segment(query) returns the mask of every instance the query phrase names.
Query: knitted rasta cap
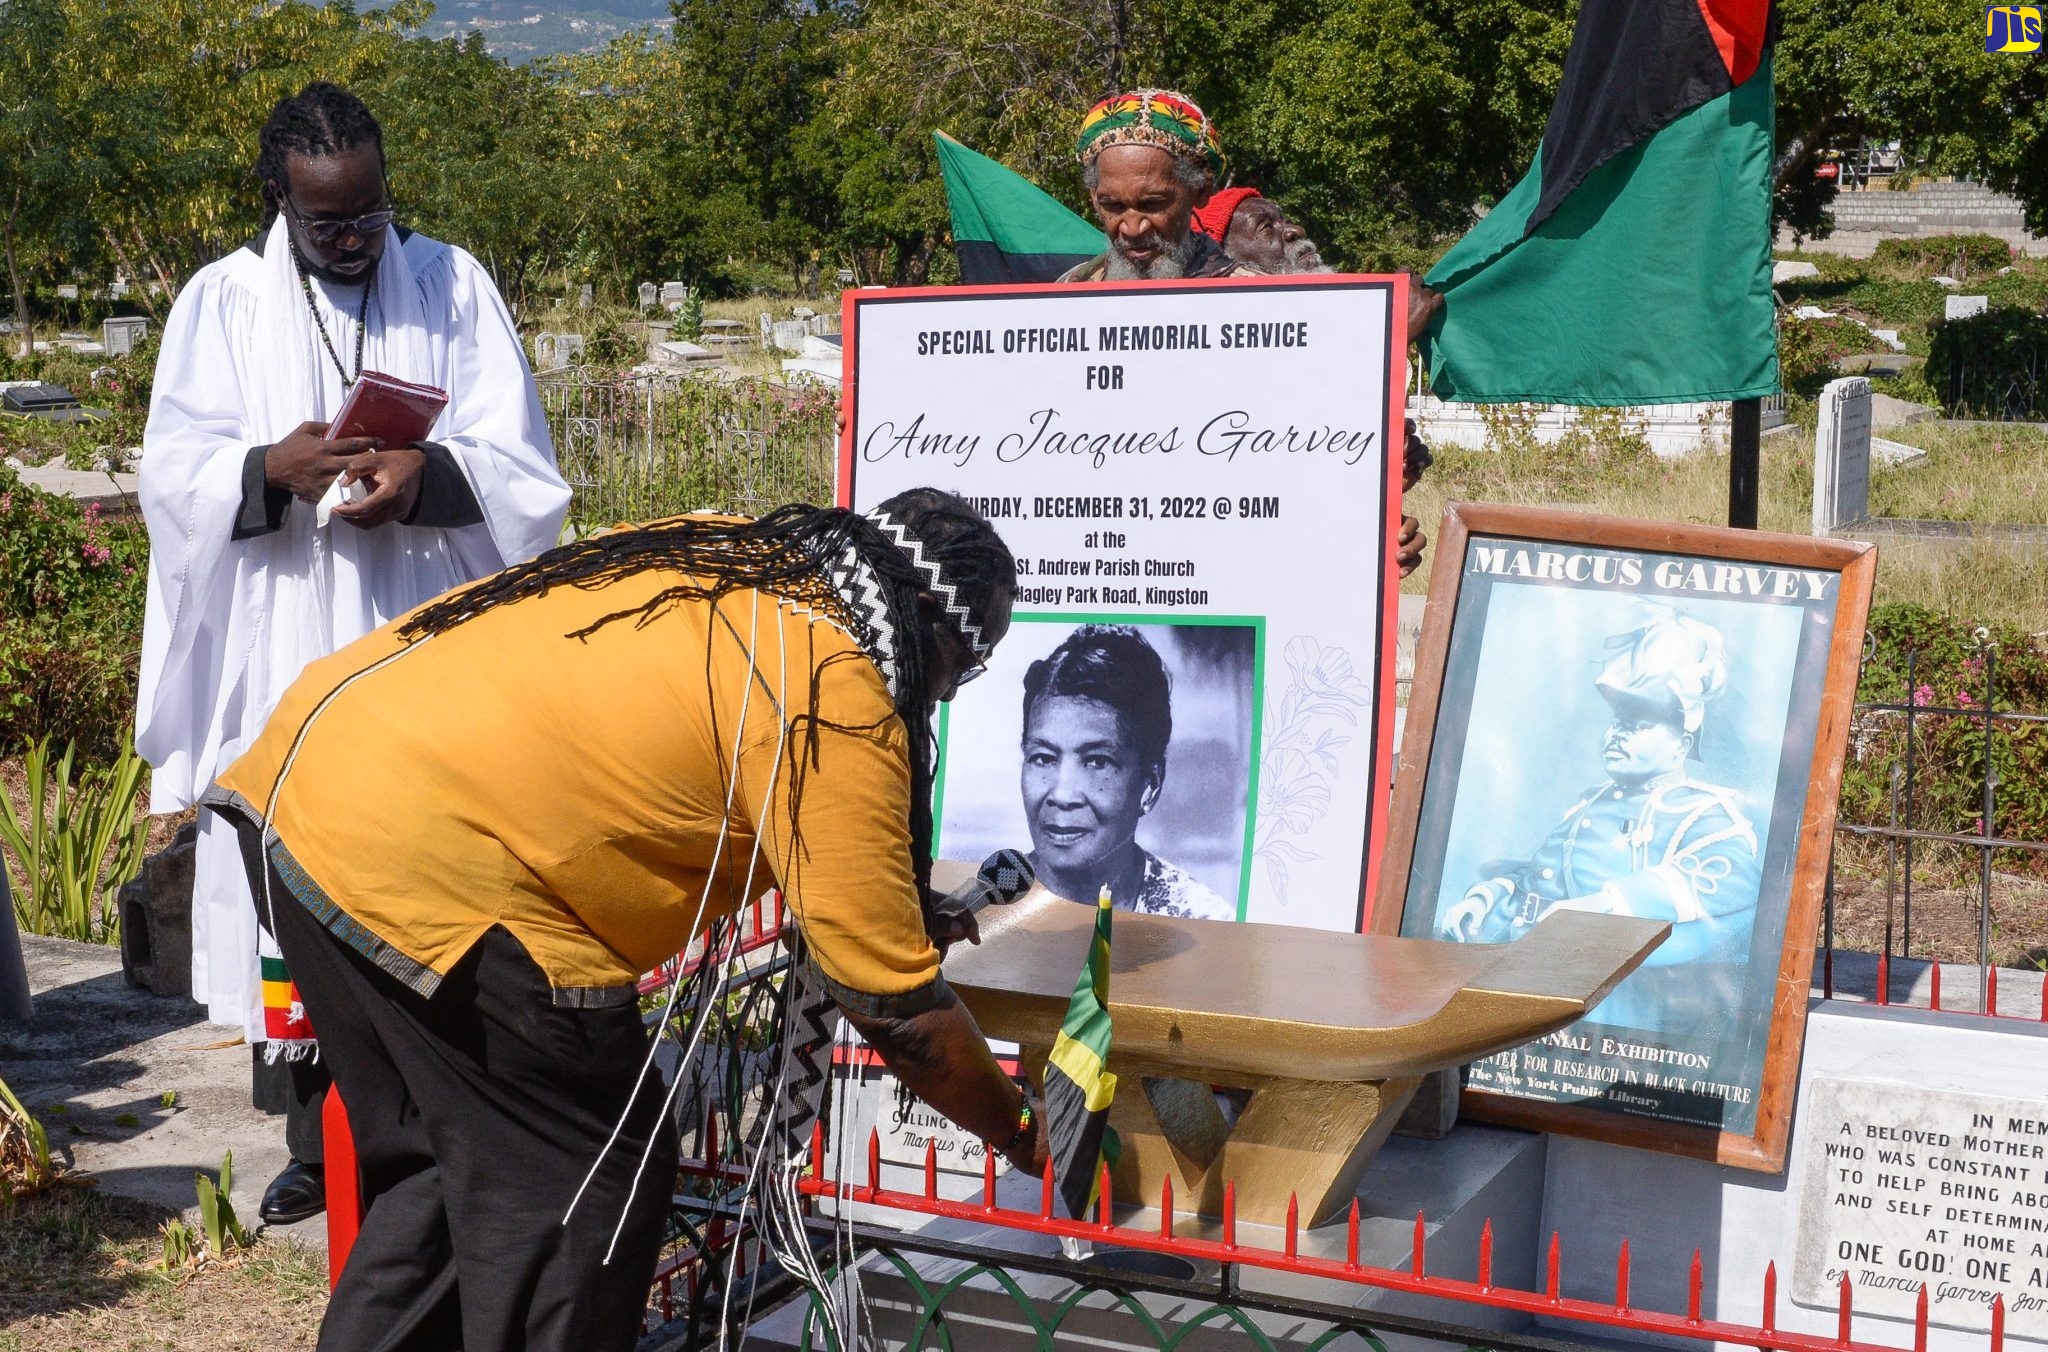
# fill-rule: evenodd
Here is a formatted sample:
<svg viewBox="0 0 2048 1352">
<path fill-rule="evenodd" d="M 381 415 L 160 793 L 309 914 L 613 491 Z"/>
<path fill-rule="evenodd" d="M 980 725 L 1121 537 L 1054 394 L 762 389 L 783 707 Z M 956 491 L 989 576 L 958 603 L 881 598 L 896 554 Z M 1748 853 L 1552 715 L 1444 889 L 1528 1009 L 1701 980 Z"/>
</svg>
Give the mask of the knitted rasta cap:
<svg viewBox="0 0 2048 1352">
<path fill-rule="evenodd" d="M 1226 161 L 1217 131 L 1200 107 L 1176 91 L 1143 89 L 1110 96 L 1094 105 L 1083 120 L 1076 151 L 1084 167 L 1091 164 L 1108 147 L 1132 144 L 1154 146 L 1180 158 L 1204 164 L 1217 179 L 1223 178 Z"/>
</svg>

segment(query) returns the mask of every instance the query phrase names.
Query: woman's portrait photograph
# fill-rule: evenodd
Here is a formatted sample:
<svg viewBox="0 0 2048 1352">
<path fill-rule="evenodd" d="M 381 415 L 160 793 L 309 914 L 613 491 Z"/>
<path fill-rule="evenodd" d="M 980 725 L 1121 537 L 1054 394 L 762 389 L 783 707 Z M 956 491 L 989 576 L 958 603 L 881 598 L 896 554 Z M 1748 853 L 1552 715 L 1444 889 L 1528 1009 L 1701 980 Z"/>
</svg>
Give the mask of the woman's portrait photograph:
<svg viewBox="0 0 2048 1352">
<path fill-rule="evenodd" d="M 982 679 L 948 706 L 943 727 L 939 847 L 942 857 L 977 860 L 1002 847 L 1026 850 L 1040 881 L 1057 896 L 1091 905 L 1105 886 L 1118 909 L 1190 918 L 1236 920 L 1241 915 L 1246 867 L 1258 630 L 1252 625 L 1044 621 L 1022 614 Z"/>
</svg>

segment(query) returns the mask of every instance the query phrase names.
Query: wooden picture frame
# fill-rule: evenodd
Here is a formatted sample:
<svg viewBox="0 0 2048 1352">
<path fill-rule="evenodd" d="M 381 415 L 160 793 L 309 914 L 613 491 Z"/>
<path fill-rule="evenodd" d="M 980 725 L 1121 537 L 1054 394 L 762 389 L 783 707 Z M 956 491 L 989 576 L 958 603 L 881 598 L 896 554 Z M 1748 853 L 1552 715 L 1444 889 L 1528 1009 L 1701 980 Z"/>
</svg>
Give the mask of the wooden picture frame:
<svg viewBox="0 0 2048 1352">
<path fill-rule="evenodd" d="M 1646 967 L 1572 1030 L 1470 1067 L 1460 1109 L 1470 1117 L 1779 1173 L 1785 1165 L 1819 916 L 1877 555 L 1870 544 L 1536 508 L 1450 503 L 1439 530 L 1372 923 L 1373 932 L 1500 942 L 1516 937 L 1518 923 L 1568 898 L 1573 908 L 1659 914 L 1675 923 L 1661 968 Z M 1597 746 L 1581 734 L 1606 723 Z"/>
</svg>

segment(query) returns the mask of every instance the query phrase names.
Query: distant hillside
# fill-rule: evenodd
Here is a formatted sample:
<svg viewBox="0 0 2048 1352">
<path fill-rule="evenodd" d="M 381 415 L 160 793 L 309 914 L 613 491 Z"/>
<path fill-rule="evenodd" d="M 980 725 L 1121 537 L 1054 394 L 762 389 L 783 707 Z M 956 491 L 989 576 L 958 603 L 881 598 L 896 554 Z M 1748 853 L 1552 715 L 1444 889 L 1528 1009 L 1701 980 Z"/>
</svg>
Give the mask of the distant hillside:
<svg viewBox="0 0 2048 1352">
<path fill-rule="evenodd" d="M 540 4 L 533 0 L 436 0 L 436 12 L 424 30 L 431 37 L 460 37 L 481 28 L 490 51 L 503 60 L 520 64 L 543 56 L 596 50 L 627 31 L 652 26 L 666 28 L 672 23 L 668 0 L 601 0 L 589 7 Z"/>
</svg>

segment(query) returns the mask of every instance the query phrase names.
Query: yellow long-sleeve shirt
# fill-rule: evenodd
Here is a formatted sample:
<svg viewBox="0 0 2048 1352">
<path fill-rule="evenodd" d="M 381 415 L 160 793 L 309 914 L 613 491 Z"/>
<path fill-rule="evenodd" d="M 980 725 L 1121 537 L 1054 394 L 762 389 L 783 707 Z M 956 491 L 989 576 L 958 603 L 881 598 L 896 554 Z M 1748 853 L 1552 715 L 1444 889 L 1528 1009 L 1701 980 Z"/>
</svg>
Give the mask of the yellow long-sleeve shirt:
<svg viewBox="0 0 2048 1352">
<path fill-rule="evenodd" d="M 272 859 L 296 896 L 333 931 L 425 995 L 494 924 L 513 933 L 548 977 L 561 1004 L 630 1000 L 636 978 L 685 947 L 703 925 L 778 883 L 835 995 L 868 1012 L 913 1012 L 937 996 L 939 955 L 925 933 L 910 859 L 908 737 L 877 669 L 839 625 L 796 604 L 750 590 L 675 605 L 651 621 L 617 620 L 580 639 L 567 636 L 605 616 L 632 609 L 679 579 L 657 569 L 586 590 L 566 585 L 497 608 L 408 646 L 390 624 L 307 668 L 249 750 L 220 776 L 208 800 L 273 828 Z"/>
</svg>

